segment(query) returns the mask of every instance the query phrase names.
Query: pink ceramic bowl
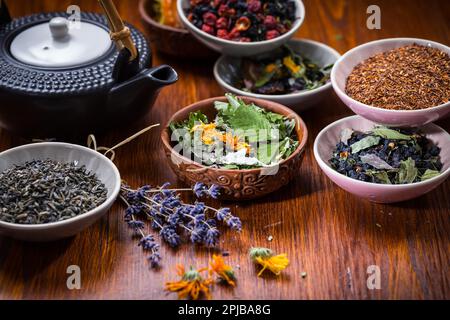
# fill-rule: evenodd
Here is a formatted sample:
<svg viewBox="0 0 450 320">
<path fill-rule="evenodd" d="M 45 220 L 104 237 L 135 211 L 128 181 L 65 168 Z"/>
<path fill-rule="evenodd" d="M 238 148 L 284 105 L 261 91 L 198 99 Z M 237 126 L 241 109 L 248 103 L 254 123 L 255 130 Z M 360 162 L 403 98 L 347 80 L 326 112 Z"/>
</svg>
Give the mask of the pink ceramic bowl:
<svg viewBox="0 0 450 320">
<path fill-rule="evenodd" d="M 345 53 L 335 64 L 331 74 L 331 80 L 333 88 L 341 100 L 355 113 L 367 119 L 377 123 L 392 126 L 409 126 L 413 127 L 418 126 L 433 122 L 450 114 L 450 102 L 437 106 L 426 109 L 418 110 L 391 110 L 374 107 L 357 101 L 348 96 L 345 92 L 346 80 L 349 75 L 355 66 L 373 55 L 403 46 L 415 43 L 421 45 L 434 47 L 450 54 L 450 47 L 432 41 L 414 38 L 394 38 L 370 42 L 359 46 Z"/>
<path fill-rule="evenodd" d="M 444 165 L 440 175 L 426 181 L 409 184 L 397 185 L 390 185 L 365 182 L 353 179 L 341 174 L 336 171 L 329 165 L 328 160 L 331 159 L 335 145 L 338 143 L 341 131 L 345 128 L 350 128 L 359 131 L 367 131 L 372 129 L 376 124 L 359 116 L 352 116 L 341 119 L 329 125 L 319 133 L 314 143 L 314 154 L 317 162 L 323 171 L 332 181 L 345 190 L 361 198 L 365 198 L 373 202 L 386 203 L 398 202 L 418 197 L 432 190 L 445 181 L 450 174 L 450 135 L 439 126 L 432 124 L 428 124 L 421 129 L 427 136 L 432 141 L 438 145 L 441 149 L 441 161 Z"/>
</svg>

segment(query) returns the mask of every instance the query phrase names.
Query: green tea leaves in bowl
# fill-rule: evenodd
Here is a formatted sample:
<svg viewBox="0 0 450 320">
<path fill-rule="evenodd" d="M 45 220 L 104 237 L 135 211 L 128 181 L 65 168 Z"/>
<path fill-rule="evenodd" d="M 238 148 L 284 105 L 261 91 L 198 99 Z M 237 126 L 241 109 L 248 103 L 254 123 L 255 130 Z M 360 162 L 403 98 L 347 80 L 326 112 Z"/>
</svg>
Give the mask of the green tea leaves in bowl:
<svg viewBox="0 0 450 320">
<path fill-rule="evenodd" d="M 170 124 L 173 139 L 179 144 L 173 148 L 185 156 L 203 165 L 226 169 L 252 169 L 273 166 L 286 159 L 297 149 L 299 143 L 295 128 L 295 120 L 273 112 L 268 111 L 252 103 L 248 104 L 231 94 L 226 94 L 227 102 L 215 101 L 214 106 L 217 113 L 214 119 L 210 119 L 200 111 L 190 113 L 186 120 Z"/>
</svg>

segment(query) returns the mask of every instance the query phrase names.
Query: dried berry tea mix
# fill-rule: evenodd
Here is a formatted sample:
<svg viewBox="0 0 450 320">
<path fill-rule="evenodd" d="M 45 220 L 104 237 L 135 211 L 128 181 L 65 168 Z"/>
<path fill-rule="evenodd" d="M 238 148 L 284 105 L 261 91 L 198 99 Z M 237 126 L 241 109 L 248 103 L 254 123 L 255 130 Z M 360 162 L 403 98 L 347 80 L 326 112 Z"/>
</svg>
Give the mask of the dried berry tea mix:
<svg viewBox="0 0 450 320">
<path fill-rule="evenodd" d="M 260 94 L 277 95 L 293 93 L 305 90 L 311 90 L 319 87 L 327 83 L 330 78 L 330 73 L 333 65 L 329 65 L 322 68 L 305 57 L 286 46 L 285 46 L 272 53 L 270 58 L 259 58 L 243 59 L 241 67 L 242 72 L 241 77 L 238 82 L 234 84 L 237 87 L 249 92 Z"/>
<path fill-rule="evenodd" d="M 50 160 L 34 160 L 21 165 L 17 165 L 0 173 L 0 221 L 21 224 L 41 224 L 62 221 L 85 213 L 101 205 L 107 198 L 107 189 L 94 173 L 88 172 L 84 166 L 79 167 L 74 163 L 63 163 Z"/>
<path fill-rule="evenodd" d="M 371 132 L 364 133 L 346 129 L 341 133 L 341 140 L 337 145 L 330 163 L 333 169 L 351 178 L 369 182 L 385 184 L 403 184 L 423 181 L 439 175 L 442 168 L 440 160 L 440 148 L 434 144 L 421 133 L 413 129 L 394 129 L 383 127 L 375 127 Z"/>
<path fill-rule="evenodd" d="M 440 105 L 450 101 L 450 57 L 447 53 L 435 48 L 413 44 L 378 54 L 364 61 L 355 67 L 347 79 L 346 92 L 352 98 L 365 104 L 380 108 L 400 110 L 413 110 L 424 109 Z"/>
<path fill-rule="evenodd" d="M 289 31 L 296 18 L 296 3 L 292 0 L 276 0 L 274 1 L 264 0 L 190 0 L 190 7 L 187 12 L 188 19 L 198 28 L 210 34 L 226 40 L 245 42 L 253 42 L 273 39 Z"/>
</svg>

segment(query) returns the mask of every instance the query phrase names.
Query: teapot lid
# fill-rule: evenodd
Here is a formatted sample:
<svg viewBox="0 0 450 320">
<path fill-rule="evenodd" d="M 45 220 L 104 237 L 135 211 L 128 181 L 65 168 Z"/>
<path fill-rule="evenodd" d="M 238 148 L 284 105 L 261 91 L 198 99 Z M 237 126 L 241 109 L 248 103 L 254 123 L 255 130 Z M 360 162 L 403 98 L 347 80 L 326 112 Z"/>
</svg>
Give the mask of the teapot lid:
<svg viewBox="0 0 450 320">
<path fill-rule="evenodd" d="M 11 55 L 20 62 L 37 67 L 64 68 L 68 68 L 90 63 L 101 57 L 111 48 L 112 42 L 108 33 L 105 29 L 95 24 L 82 21 L 74 23 L 70 23 L 66 18 L 60 17 L 55 17 L 48 22 L 35 25 L 22 31 L 15 37 L 11 43 L 10 48 Z"/>
</svg>

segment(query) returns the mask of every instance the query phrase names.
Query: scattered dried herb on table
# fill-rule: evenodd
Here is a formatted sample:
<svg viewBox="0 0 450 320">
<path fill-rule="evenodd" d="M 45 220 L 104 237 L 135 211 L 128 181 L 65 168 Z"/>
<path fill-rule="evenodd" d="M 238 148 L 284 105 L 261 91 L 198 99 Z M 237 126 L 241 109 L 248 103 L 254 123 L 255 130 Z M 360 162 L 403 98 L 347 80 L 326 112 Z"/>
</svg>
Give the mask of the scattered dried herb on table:
<svg viewBox="0 0 450 320">
<path fill-rule="evenodd" d="M 198 28 L 210 34 L 226 40 L 245 42 L 252 42 L 268 40 L 276 38 L 290 30 L 296 18 L 296 5 L 295 1 L 289 0 L 277 0 L 273 1 L 265 0 L 217 0 L 213 1 L 207 0 L 198 0 L 196 1 L 190 1 L 190 7 L 187 11 L 188 20 Z"/>
<path fill-rule="evenodd" d="M 267 111 L 260 107 L 253 104 L 247 104 L 242 100 L 230 94 L 226 94 L 227 102 L 215 101 L 215 108 L 218 112 L 213 122 L 209 121 L 208 117 L 200 112 L 190 113 L 189 118 L 183 122 L 169 124 L 176 141 L 183 146 L 183 155 L 207 166 L 212 166 L 227 169 L 249 169 L 273 166 L 290 156 L 297 148 L 299 143 L 295 130 L 295 120 L 276 113 Z"/>
<path fill-rule="evenodd" d="M 337 145 L 329 164 L 340 173 L 354 179 L 369 182 L 385 184 L 404 184 L 424 181 L 439 175 L 442 168 L 440 160 L 440 148 L 434 144 L 421 133 L 414 129 L 397 129 L 382 127 L 376 127 L 371 131 L 366 133 L 345 129 L 341 134 L 341 140 Z"/>
<path fill-rule="evenodd" d="M 333 65 L 327 65 L 322 68 L 305 57 L 286 46 L 285 46 L 272 53 L 270 58 L 258 59 L 260 58 L 243 59 L 241 67 L 242 72 L 241 79 L 234 85 L 245 91 L 259 94 L 274 95 L 279 95 L 293 93 L 305 90 L 312 90 L 324 85 L 330 80 L 330 73 Z"/>
<path fill-rule="evenodd" d="M 411 110 L 424 109 L 440 105 L 450 101 L 450 57 L 447 53 L 435 48 L 413 44 L 378 54 L 364 61 L 355 67 L 347 79 L 346 92 L 352 98 L 365 104 L 380 108 L 400 110 Z"/>
<path fill-rule="evenodd" d="M 77 166 L 77 162 L 67 163 L 58 162 L 49 160 L 34 160 L 21 165 L 17 165 L 0 173 L 0 220 L 5 222 L 21 224 L 41 224 L 61 221 L 72 218 L 92 210 L 102 204 L 107 198 L 107 189 L 94 173 L 88 172 L 84 166 Z"/>
<path fill-rule="evenodd" d="M 153 235 L 144 233 L 145 221 L 149 221 L 151 228 L 158 231 L 161 239 L 170 246 L 174 248 L 180 246 L 185 236 L 192 244 L 204 245 L 212 248 L 218 244 L 220 233 L 218 226 L 218 222 L 237 232 L 241 231 L 242 225 L 240 219 L 232 214 L 229 208 L 216 209 L 202 202 L 188 203 L 182 202 L 179 192 L 192 192 L 197 198 L 208 197 L 215 199 L 220 196 L 220 188 L 216 185 L 207 186 L 202 183 L 196 183 L 192 188 L 176 189 L 168 189 L 169 183 L 166 183 L 160 187 L 152 187 L 147 185 L 135 190 L 126 185 L 121 186 L 120 198 L 127 206 L 125 213 L 125 219 L 128 224 L 136 233 L 139 238 L 139 245 L 146 251 L 151 252 L 148 258 L 152 268 L 156 268 L 160 266 L 161 256 L 159 252 L 160 246 Z"/>
</svg>

